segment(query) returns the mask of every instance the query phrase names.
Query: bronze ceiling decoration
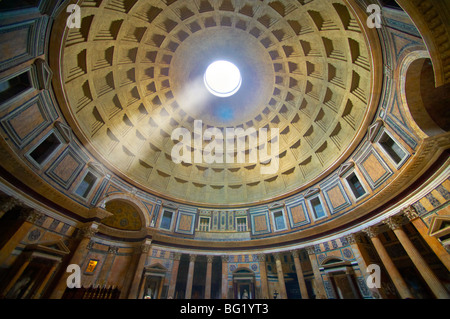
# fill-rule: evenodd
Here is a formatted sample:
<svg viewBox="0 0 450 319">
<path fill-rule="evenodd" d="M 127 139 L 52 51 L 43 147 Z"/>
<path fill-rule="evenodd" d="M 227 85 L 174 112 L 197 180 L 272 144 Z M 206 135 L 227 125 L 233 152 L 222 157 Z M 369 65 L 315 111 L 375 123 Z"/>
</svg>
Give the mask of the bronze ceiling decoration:
<svg viewBox="0 0 450 319">
<path fill-rule="evenodd" d="M 61 42 L 59 78 L 65 101 L 59 101 L 77 135 L 107 167 L 138 187 L 170 199 L 200 205 L 236 205 L 254 203 L 286 195 L 304 188 L 334 169 L 359 142 L 372 114 L 369 110 L 375 108 L 372 83 L 374 68 L 368 48 L 370 44 L 363 27 L 349 5 L 339 0 L 234 1 L 228 0 L 150 1 L 146 0 L 94 1 L 81 2 L 81 29 L 67 29 Z M 266 163 L 173 163 L 170 152 L 176 143 L 170 136 L 175 128 L 183 127 L 194 133 L 194 120 L 202 120 L 203 130 L 211 127 L 224 128 L 279 128 L 279 170 L 273 174 L 261 174 L 260 168 Z M 205 89 L 200 80 L 208 64 L 219 58 L 236 63 L 242 74 L 242 87 L 231 98 L 198 97 Z M 258 146 L 274 143 L 269 133 L 266 141 L 258 140 Z"/>
</svg>

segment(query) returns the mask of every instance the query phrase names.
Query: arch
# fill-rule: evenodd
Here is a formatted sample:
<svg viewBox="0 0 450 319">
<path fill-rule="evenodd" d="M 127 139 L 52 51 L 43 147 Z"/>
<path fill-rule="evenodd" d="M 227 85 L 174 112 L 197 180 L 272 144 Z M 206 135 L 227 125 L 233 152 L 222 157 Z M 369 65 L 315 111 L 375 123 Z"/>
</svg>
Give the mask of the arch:
<svg viewBox="0 0 450 319">
<path fill-rule="evenodd" d="M 320 265 L 325 268 L 327 267 L 346 266 L 350 266 L 351 264 L 350 262 L 342 258 L 335 256 L 326 256 L 320 263 Z"/>
<path fill-rule="evenodd" d="M 413 129 L 423 138 L 442 134 L 449 130 L 450 126 L 450 114 L 448 110 L 448 105 L 450 102 L 450 84 L 438 87 L 435 84 L 435 80 L 429 53 L 423 50 L 412 52 L 405 56 L 400 65 L 399 70 L 399 85 L 398 89 L 401 97 L 401 107 Z"/>
<path fill-rule="evenodd" d="M 244 275 L 246 275 L 244 274 L 251 275 L 255 275 L 254 271 L 246 267 L 240 267 L 236 269 L 232 272 L 234 277 L 234 275 Z"/>
<path fill-rule="evenodd" d="M 136 212 L 138 213 L 141 224 L 141 229 L 145 227 L 149 227 L 151 214 L 146 214 L 147 209 L 139 200 L 124 193 L 117 193 L 106 197 L 101 200 L 99 206 L 105 209 L 108 203 L 115 201 L 121 201 L 126 203 L 135 208 Z"/>
</svg>

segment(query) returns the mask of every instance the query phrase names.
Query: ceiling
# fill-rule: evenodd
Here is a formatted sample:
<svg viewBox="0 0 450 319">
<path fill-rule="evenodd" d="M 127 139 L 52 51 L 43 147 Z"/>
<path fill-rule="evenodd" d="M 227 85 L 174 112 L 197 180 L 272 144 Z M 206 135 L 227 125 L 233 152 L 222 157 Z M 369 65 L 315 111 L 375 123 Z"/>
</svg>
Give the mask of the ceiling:
<svg viewBox="0 0 450 319">
<path fill-rule="evenodd" d="M 367 38 L 350 8 L 341 0 L 280 1 L 182 0 L 128 0 L 106 1 L 95 0 L 81 2 L 81 29 L 67 29 L 61 44 L 60 78 L 67 108 L 76 134 L 92 151 L 105 166 L 136 186 L 173 200 L 204 205 L 238 205 L 258 202 L 282 196 L 300 189 L 328 173 L 332 165 L 344 161 L 346 153 L 360 141 L 356 138 L 369 112 L 373 74 Z M 267 129 L 267 137 L 259 136 L 256 148 L 246 145 L 244 163 L 237 163 L 238 153 L 225 151 L 223 163 L 194 162 L 194 152 L 210 150 L 209 140 L 185 149 L 193 160 L 189 163 L 176 164 L 172 159 L 172 150 L 179 140 L 170 138 L 175 128 L 185 128 L 196 138 L 194 121 L 202 121 L 202 135 L 207 128 L 218 128 L 224 134 L 226 128 Z M 217 59 L 226 59 L 238 65 L 243 78 L 240 90 L 230 98 L 217 98 L 207 93 L 201 79 L 208 64 Z M 269 174 L 262 174 L 263 168 L 276 162 L 258 158 L 256 164 L 250 161 L 249 154 L 264 147 L 274 148 L 278 143 L 278 170 Z M 271 136 L 271 128 L 278 128 L 279 136 Z M 244 134 L 237 139 L 245 140 Z"/>
</svg>

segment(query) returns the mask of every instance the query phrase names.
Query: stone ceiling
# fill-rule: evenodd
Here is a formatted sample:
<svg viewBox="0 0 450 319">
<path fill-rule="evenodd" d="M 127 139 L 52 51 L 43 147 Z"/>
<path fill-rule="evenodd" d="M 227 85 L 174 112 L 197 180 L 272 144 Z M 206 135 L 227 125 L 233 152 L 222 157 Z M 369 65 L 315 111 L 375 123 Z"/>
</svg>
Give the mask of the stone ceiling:
<svg viewBox="0 0 450 319">
<path fill-rule="evenodd" d="M 81 29 L 67 29 L 61 44 L 60 77 L 65 99 L 61 106 L 67 105 L 76 134 L 98 157 L 103 164 L 137 186 L 153 193 L 184 202 L 197 204 L 234 205 L 253 203 L 283 195 L 301 188 L 324 175 L 333 163 L 345 160 L 342 155 L 356 142 L 355 138 L 368 112 L 372 83 L 372 67 L 365 34 L 345 1 L 311 0 L 260 1 L 230 0 L 95 0 L 81 2 Z M 202 120 L 202 130 L 213 127 L 219 128 L 268 129 L 267 140 L 259 139 L 257 148 L 274 144 L 269 128 L 279 128 L 279 168 L 274 174 L 261 174 L 261 168 L 268 164 L 258 159 L 257 163 L 248 162 L 248 156 L 253 150 L 246 146 L 246 163 L 174 163 L 170 155 L 176 142 L 170 137 L 174 129 L 182 127 L 194 132 L 194 120 Z M 223 99 L 206 95 L 200 79 L 209 63 L 218 58 L 228 59 L 239 67 L 243 76 L 242 87 L 236 95 Z M 189 151 L 193 153 L 198 150 L 192 146 Z M 203 149 L 209 144 L 203 141 Z"/>
</svg>

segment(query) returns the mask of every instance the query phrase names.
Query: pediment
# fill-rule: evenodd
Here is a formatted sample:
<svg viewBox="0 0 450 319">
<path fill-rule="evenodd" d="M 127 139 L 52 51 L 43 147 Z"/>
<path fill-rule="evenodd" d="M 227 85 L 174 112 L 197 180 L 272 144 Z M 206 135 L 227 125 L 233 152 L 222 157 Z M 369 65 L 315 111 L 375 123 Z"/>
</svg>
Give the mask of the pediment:
<svg viewBox="0 0 450 319">
<path fill-rule="evenodd" d="M 430 225 L 428 234 L 431 236 L 438 238 L 446 236 L 450 234 L 450 216 L 436 216 L 432 218 Z"/>
<path fill-rule="evenodd" d="M 70 252 L 69 248 L 65 245 L 63 241 L 59 240 L 59 241 L 40 243 L 27 246 L 26 250 L 34 252 L 38 252 L 47 253 L 53 255 L 63 256 L 69 254 Z"/>
</svg>

